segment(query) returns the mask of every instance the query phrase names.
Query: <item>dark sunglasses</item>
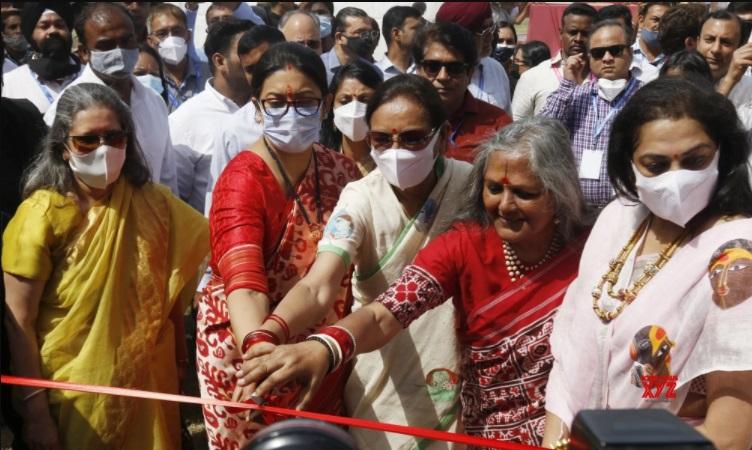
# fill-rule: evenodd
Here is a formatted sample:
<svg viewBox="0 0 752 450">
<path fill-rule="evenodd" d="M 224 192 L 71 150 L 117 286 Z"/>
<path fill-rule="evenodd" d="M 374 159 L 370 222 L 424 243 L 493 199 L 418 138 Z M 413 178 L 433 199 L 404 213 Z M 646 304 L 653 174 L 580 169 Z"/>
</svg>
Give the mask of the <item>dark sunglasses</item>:
<svg viewBox="0 0 752 450">
<path fill-rule="evenodd" d="M 409 150 L 414 151 L 422 150 L 437 131 L 438 127 L 428 131 L 424 130 L 409 130 L 395 135 L 390 133 L 371 131 L 367 132 L 367 139 L 371 147 L 376 150 L 381 151 L 389 149 L 395 141 L 399 147 Z M 396 135 L 396 140 L 394 138 Z"/>
<path fill-rule="evenodd" d="M 601 60 L 605 55 L 607 51 L 613 57 L 620 57 L 623 53 L 627 46 L 627 45 L 620 44 L 616 45 L 604 47 L 591 48 L 589 51 L 591 57 L 596 60 Z"/>
<path fill-rule="evenodd" d="M 91 135 L 69 136 L 68 137 L 76 150 L 82 153 L 87 153 L 97 149 L 101 145 L 107 145 L 118 148 L 123 148 L 127 145 L 128 133 L 124 131 L 118 130 L 116 131 L 111 131 L 101 135 Z"/>
<path fill-rule="evenodd" d="M 446 69 L 449 76 L 456 77 L 461 75 L 466 72 L 468 68 L 468 64 L 460 61 L 446 62 L 435 60 L 422 60 L 419 65 L 428 76 L 432 78 L 438 76 L 442 68 Z"/>
</svg>

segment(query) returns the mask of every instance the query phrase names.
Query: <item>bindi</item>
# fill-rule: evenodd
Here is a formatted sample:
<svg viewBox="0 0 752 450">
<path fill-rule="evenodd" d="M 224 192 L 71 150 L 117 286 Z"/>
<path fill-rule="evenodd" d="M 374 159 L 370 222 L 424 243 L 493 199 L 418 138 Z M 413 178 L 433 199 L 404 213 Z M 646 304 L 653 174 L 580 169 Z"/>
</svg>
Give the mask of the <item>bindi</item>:
<svg viewBox="0 0 752 450">
<path fill-rule="evenodd" d="M 501 181 L 502 184 L 505 185 L 509 185 L 510 183 L 510 182 L 507 175 L 508 173 L 508 164 L 506 164 L 505 167 L 505 173 Z"/>
</svg>

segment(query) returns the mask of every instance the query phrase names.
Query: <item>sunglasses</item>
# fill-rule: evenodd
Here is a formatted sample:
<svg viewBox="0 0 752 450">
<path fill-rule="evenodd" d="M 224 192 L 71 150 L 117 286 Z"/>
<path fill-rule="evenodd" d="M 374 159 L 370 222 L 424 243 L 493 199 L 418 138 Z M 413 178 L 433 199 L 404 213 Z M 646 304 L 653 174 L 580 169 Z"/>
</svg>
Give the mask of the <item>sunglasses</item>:
<svg viewBox="0 0 752 450">
<path fill-rule="evenodd" d="M 372 148 L 379 151 L 383 151 L 392 147 L 393 143 L 397 143 L 398 147 L 413 151 L 422 150 L 437 131 L 438 127 L 428 131 L 424 130 L 409 130 L 396 134 L 373 131 L 369 131 L 366 136 L 369 143 Z"/>
<path fill-rule="evenodd" d="M 460 61 L 445 62 L 436 60 L 422 60 L 419 64 L 425 74 L 432 78 L 437 77 L 443 68 L 447 71 L 448 75 L 452 77 L 457 77 L 466 72 L 469 66 L 468 64 Z"/>
<path fill-rule="evenodd" d="M 604 47 L 591 48 L 589 51 L 591 57 L 596 60 L 601 60 L 605 55 L 607 51 L 613 57 L 620 57 L 623 53 L 627 46 L 627 45 L 620 44 L 616 45 Z"/>
<path fill-rule="evenodd" d="M 69 136 L 68 137 L 76 150 L 82 153 L 87 153 L 95 150 L 101 145 L 107 145 L 118 148 L 123 148 L 126 146 L 128 138 L 128 133 L 125 131 L 118 130 L 116 131 L 110 131 L 101 135 L 91 135 Z"/>
</svg>

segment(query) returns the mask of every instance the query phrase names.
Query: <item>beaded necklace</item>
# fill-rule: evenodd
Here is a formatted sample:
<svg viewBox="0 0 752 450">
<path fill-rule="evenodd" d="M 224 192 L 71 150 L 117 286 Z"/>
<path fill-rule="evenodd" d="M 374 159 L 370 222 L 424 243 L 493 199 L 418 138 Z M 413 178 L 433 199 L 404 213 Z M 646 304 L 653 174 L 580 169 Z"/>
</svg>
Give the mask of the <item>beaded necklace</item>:
<svg viewBox="0 0 752 450">
<path fill-rule="evenodd" d="M 558 252 L 561 246 L 558 234 L 555 234 L 544 256 L 537 262 L 531 265 L 526 265 L 521 262 L 518 256 L 511 246 L 507 241 L 503 241 L 503 250 L 507 271 L 512 282 L 515 282 L 519 279 L 523 278 L 527 272 L 530 272 L 540 267 L 549 260 L 552 256 Z"/>
</svg>

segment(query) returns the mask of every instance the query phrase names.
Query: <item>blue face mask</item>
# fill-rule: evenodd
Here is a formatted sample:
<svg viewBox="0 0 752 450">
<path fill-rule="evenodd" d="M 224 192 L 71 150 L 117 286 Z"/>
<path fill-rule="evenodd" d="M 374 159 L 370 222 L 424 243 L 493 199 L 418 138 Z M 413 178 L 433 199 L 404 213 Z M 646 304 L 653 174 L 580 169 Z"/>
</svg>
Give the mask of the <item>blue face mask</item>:
<svg viewBox="0 0 752 450">
<path fill-rule="evenodd" d="M 658 31 L 652 31 L 648 29 L 644 28 L 640 30 L 640 36 L 642 40 L 646 45 L 652 49 L 660 48 L 660 44 L 658 38 Z"/>
<path fill-rule="evenodd" d="M 321 128 L 321 117 L 317 113 L 310 116 L 304 116 L 300 114 L 291 106 L 286 113 L 280 117 L 272 117 L 262 111 L 263 119 L 263 133 L 269 140 L 277 150 L 287 153 L 300 153 L 306 151 L 312 144 L 318 140 Z"/>
<path fill-rule="evenodd" d="M 316 15 L 319 20 L 320 26 L 320 33 L 322 39 L 330 36 L 332 31 L 332 17 L 325 15 Z"/>
<path fill-rule="evenodd" d="M 142 85 L 153 90 L 160 95 L 164 92 L 164 86 L 160 78 L 151 74 L 145 74 L 135 77 L 140 81 Z"/>
</svg>

